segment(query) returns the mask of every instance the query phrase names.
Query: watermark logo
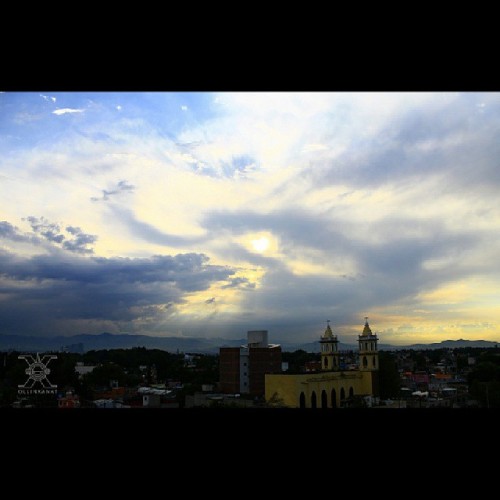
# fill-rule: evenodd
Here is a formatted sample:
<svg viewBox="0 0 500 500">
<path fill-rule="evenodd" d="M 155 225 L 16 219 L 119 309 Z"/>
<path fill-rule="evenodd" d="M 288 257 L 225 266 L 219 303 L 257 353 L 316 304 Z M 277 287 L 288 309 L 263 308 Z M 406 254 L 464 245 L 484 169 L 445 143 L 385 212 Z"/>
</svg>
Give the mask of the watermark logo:
<svg viewBox="0 0 500 500">
<path fill-rule="evenodd" d="M 23 384 L 18 384 L 18 394 L 28 395 L 29 394 L 56 394 L 57 389 L 57 385 L 52 384 L 48 378 L 51 371 L 47 366 L 53 359 L 57 359 L 57 355 L 44 355 L 40 360 L 40 355 L 38 352 L 35 357 L 32 355 L 19 355 L 17 358 L 25 360 L 29 367 L 24 370 L 28 377 L 27 381 Z"/>
</svg>

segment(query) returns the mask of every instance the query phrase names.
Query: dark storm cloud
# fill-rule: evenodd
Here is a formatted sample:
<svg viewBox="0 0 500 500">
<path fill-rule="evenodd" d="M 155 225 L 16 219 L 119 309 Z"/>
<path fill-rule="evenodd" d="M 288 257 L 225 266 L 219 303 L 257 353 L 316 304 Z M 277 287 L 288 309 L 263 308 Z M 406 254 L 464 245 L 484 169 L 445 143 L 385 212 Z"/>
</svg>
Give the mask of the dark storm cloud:
<svg viewBox="0 0 500 500">
<path fill-rule="evenodd" d="M 452 187 L 482 187 L 489 184 L 500 185 L 499 153 L 500 147 L 498 139 L 500 132 L 500 103 L 492 98 L 483 108 L 480 101 L 484 96 L 471 94 L 462 96 L 460 100 L 453 100 L 441 108 L 412 109 L 393 120 L 373 137 L 354 143 L 344 153 L 332 160 L 323 159 L 312 162 L 312 168 L 306 173 L 316 185 L 333 184 L 341 184 L 376 187 L 387 183 L 438 175 L 446 175 L 445 189 Z"/>
<path fill-rule="evenodd" d="M 20 233 L 18 229 L 8 223 L 10 227 L 3 233 L 0 230 L 0 237 L 2 236 L 19 241 L 29 241 L 35 244 L 39 244 L 43 240 L 34 235 L 40 236 L 46 241 L 59 247 L 74 253 L 85 254 L 92 254 L 94 249 L 87 247 L 97 242 L 97 236 L 85 233 L 78 227 L 68 226 L 64 229 L 72 236 L 65 236 L 61 231 L 59 224 L 49 222 L 46 218 L 30 216 L 25 219 L 30 223 L 32 229 L 35 235 L 25 234 Z"/>
<path fill-rule="evenodd" d="M 22 241 L 26 238 L 20 233 L 18 228 L 6 221 L 0 221 L 0 238 L 4 238 L 9 239 L 15 241 Z"/>
<path fill-rule="evenodd" d="M 121 258 L 82 258 L 61 252 L 56 255 L 40 255 L 29 258 L 23 258 L 1 250 L 0 255 L 0 296 L 0 331 L 7 333 L 50 333 L 46 330 L 59 322 L 59 330 L 64 327 L 65 320 L 98 320 L 122 323 L 154 317 L 176 304 L 182 303 L 184 293 L 207 290 L 213 282 L 230 280 L 236 271 L 229 267 L 210 265 L 208 257 L 202 254 L 180 254 L 173 256 L 157 256 L 139 259 Z"/>
<path fill-rule="evenodd" d="M 232 258 L 240 258 L 265 267 L 267 271 L 259 287 L 259 293 L 244 299 L 271 325 L 282 325 L 289 321 L 298 334 L 301 326 L 311 325 L 328 312 L 339 323 L 355 323 L 366 311 L 396 303 L 438 286 L 442 283 L 473 275 L 480 270 L 480 263 L 462 263 L 463 255 L 487 243 L 485 233 L 465 228 L 463 232 L 448 232 L 442 221 L 412 219 L 391 216 L 374 223 L 358 222 L 359 232 L 355 222 L 340 219 L 334 210 L 317 215 L 291 209 L 267 214 L 259 214 L 248 211 L 214 213 L 207 215 L 204 225 L 211 234 L 229 232 L 240 234 L 268 231 L 279 239 L 279 250 L 285 257 L 275 258 L 253 253 L 241 247 L 232 247 L 228 252 Z M 286 265 L 295 252 L 308 248 L 318 252 L 317 259 L 327 270 L 331 264 L 338 270 L 338 262 L 345 258 L 355 263 L 356 273 L 320 274 L 296 275 Z M 450 263 L 434 270 L 424 266 L 427 261 L 450 257 Z"/>
<path fill-rule="evenodd" d="M 272 341 L 301 341 L 316 340 L 324 331 L 327 319 L 335 320 L 332 326 L 343 324 L 361 324 L 368 308 L 372 306 L 372 288 L 368 280 L 361 282 L 354 282 L 341 278 L 333 278 L 329 276 L 314 275 L 298 276 L 288 270 L 271 268 L 265 275 L 259 287 L 258 293 L 252 293 L 244 298 L 241 313 L 235 316 L 227 317 L 219 313 L 219 317 L 210 322 L 204 322 L 201 329 L 188 320 L 178 322 L 178 328 L 190 328 L 193 335 L 231 336 L 232 338 L 245 337 L 247 330 L 264 329 L 269 330 Z M 341 341 L 351 341 L 347 334 Z"/>
<path fill-rule="evenodd" d="M 250 211 L 214 211 L 207 214 L 202 224 L 210 234 L 219 231 L 229 230 L 234 234 L 256 233 L 268 230 L 274 235 L 282 239 L 281 244 L 286 246 L 289 242 L 298 243 L 312 247 L 329 248 L 325 246 L 332 243 L 332 237 L 338 237 L 337 245 L 342 245 L 346 243 L 341 231 L 343 226 L 349 223 L 327 214 L 321 215 L 310 213 L 303 209 L 299 210 L 291 208 L 264 214 Z M 265 259 L 265 257 L 253 254 L 257 258 Z"/>
<path fill-rule="evenodd" d="M 62 244 L 64 248 L 72 252 L 84 254 L 93 254 L 93 248 L 87 248 L 87 245 L 91 245 L 95 243 L 97 239 L 97 236 L 89 234 L 84 233 L 79 227 L 67 226 L 65 230 L 75 237 L 71 240 L 66 241 Z"/>
<path fill-rule="evenodd" d="M 110 197 L 119 194 L 123 193 L 132 192 L 135 190 L 135 186 L 126 182 L 125 180 L 120 180 L 117 184 L 115 188 L 111 190 L 102 190 L 102 197 L 91 197 L 90 199 L 95 202 L 100 201 L 108 201 Z"/>
<path fill-rule="evenodd" d="M 183 246 L 195 243 L 199 243 L 207 240 L 207 236 L 196 237 L 190 236 L 181 236 L 173 235 L 160 231 L 154 226 L 146 222 L 137 219 L 131 210 L 127 209 L 109 206 L 110 209 L 120 222 L 126 225 L 131 234 L 135 237 L 139 237 L 151 243 L 169 246 Z M 165 214 L 165 218 L 169 218 L 169 214 Z"/>
<path fill-rule="evenodd" d="M 55 223 L 51 223 L 46 219 L 43 216 L 39 218 L 32 216 L 30 216 L 25 219 L 30 223 L 32 229 L 35 233 L 39 234 L 49 241 L 56 243 L 61 243 L 65 239 L 64 235 L 60 233 L 60 226 Z"/>
<path fill-rule="evenodd" d="M 425 261 L 444 257 L 453 254 L 456 265 L 460 264 L 460 256 L 474 249 L 488 244 L 489 233 L 464 226 L 462 231 L 448 231 L 443 221 L 432 219 L 423 220 L 390 216 L 371 223 L 349 221 L 332 210 L 319 215 L 291 209 L 262 214 L 247 211 L 229 212 L 215 212 L 208 214 L 203 223 L 208 232 L 213 235 L 229 231 L 235 234 L 256 233 L 268 231 L 279 239 L 280 252 L 290 258 L 296 250 L 309 249 L 320 252 L 322 265 L 344 257 L 355 260 L 360 275 L 376 275 L 388 282 L 394 280 L 395 287 L 400 282 L 419 283 L 431 280 L 438 275 L 442 278 L 476 273 L 481 266 L 462 265 L 444 268 L 440 271 L 427 272 L 421 267 Z M 242 247 L 235 246 L 225 251 L 230 257 L 243 259 L 259 265 L 277 267 L 279 260 L 249 251 Z M 355 278 L 341 272 L 339 276 Z M 281 268 L 285 269 L 283 260 Z"/>
</svg>

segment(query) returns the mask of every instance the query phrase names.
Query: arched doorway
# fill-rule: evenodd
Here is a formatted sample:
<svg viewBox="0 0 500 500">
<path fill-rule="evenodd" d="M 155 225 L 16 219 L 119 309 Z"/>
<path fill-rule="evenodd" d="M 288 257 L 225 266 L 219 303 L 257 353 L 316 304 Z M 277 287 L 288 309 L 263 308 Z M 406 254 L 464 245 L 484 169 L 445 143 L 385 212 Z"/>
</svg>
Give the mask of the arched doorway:
<svg viewBox="0 0 500 500">
<path fill-rule="evenodd" d="M 334 389 L 332 389 L 331 394 L 331 404 L 332 408 L 337 408 L 337 401 L 336 390 Z"/>
<path fill-rule="evenodd" d="M 354 394 L 354 392 L 353 387 L 350 387 L 349 392 L 349 398 L 353 398 Z"/>
<path fill-rule="evenodd" d="M 317 397 L 315 391 L 313 391 L 311 397 L 311 408 L 317 409 Z"/>
<path fill-rule="evenodd" d="M 342 386 L 340 393 L 340 397 L 341 405 L 345 399 L 345 390 Z"/>
<path fill-rule="evenodd" d="M 321 394 L 321 408 L 326 409 L 328 406 L 327 398 L 327 394 L 325 390 L 323 390 Z"/>
<path fill-rule="evenodd" d="M 302 392 L 301 392 L 299 400 L 300 408 L 306 408 L 306 401 L 305 394 Z"/>
</svg>

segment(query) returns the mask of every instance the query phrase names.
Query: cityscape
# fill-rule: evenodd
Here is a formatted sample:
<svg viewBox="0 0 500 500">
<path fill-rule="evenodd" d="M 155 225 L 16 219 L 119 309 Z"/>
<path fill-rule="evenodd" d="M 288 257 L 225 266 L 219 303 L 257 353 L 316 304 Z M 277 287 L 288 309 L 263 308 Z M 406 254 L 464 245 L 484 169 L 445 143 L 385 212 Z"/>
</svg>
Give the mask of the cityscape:
<svg viewBox="0 0 500 500">
<path fill-rule="evenodd" d="M 355 408 L 386 409 L 422 408 L 495 408 L 500 406 L 500 351 L 497 347 L 472 347 L 384 350 L 378 350 L 378 337 L 366 319 L 358 338 L 359 346 L 357 350 L 340 350 L 338 338 L 328 322 L 322 335 L 318 339 L 320 352 L 282 351 L 280 344 L 269 343 L 269 332 L 265 330 L 247 331 L 247 344 L 236 347 L 220 347 L 218 354 L 172 352 L 141 347 L 125 349 L 92 350 L 82 353 L 69 352 L 68 347 L 49 353 L 19 353 L 15 351 L 3 352 L 0 373 L 0 407 L 77 409 L 84 408 L 118 409 L 143 408 L 246 408 L 350 409 Z"/>
</svg>

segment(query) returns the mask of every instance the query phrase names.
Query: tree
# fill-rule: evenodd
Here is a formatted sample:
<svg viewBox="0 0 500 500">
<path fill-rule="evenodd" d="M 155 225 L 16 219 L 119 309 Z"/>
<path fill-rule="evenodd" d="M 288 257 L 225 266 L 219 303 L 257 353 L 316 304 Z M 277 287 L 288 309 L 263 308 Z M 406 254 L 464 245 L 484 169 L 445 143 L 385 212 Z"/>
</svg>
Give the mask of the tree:
<svg viewBox="0 0 500 500">
<path fill-rule="evenodd" d="M 396 362 L 395 355 L 389 352 L 383 351 L 379 351 L 379 383 L 380 397 L 383 399 L 399 397 L 400 391 L 400 376 Z"/>
<path fill-rule="evenodd" d="M 500 366 L 492 361 L 481 361 L 468 374 L 469 392 L 472 398 L 478 400 L 481 406 L 490 408 L 495 407 L 500 407 Z"/>
<path fill-rule="evenodd" d="M 267 402 L 266 406 L 273 408 L 282 408 L 287 407 L 285 406 L 283 398 L 279 397 L 277 393 L 275 392 L 272 396 Z"/>
<path fill-rule="evenodd" d="M 309 353 L 301 349 L 291 352 L 282 352 L 282 362 L 288 362 L 289 366 L 288 369 L 288 373 L 299 373 L 303 372 L 306 362 L 311 361 L 320 361 L 320 353 Z"/>
<path fill-rule="evenodd" d="M 85 384 L 95 387 L 109 387 L 112 380 L 116 380 L 120 386 L 125 385 L 127 377 L 123 368 L 115 363 L 105 363 L 105 364 L 98 366 L 91 372 L 83 376 Z"/>
</svg>

